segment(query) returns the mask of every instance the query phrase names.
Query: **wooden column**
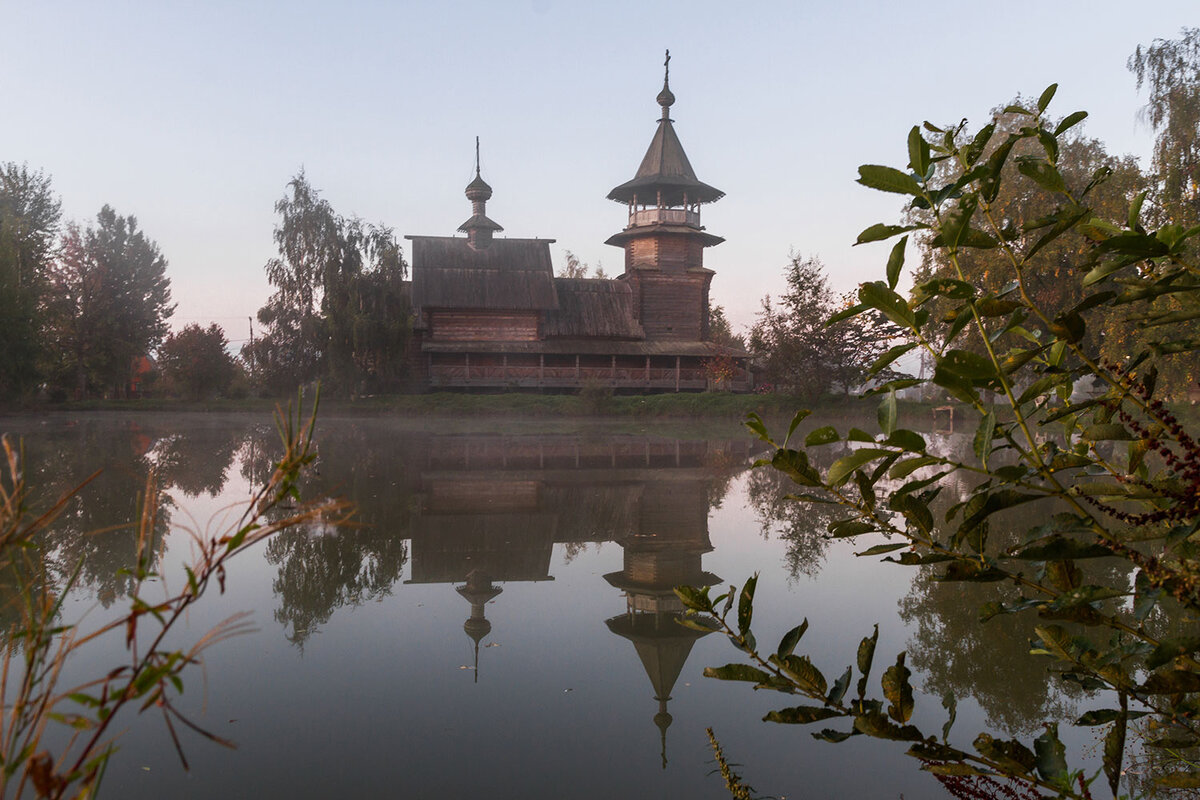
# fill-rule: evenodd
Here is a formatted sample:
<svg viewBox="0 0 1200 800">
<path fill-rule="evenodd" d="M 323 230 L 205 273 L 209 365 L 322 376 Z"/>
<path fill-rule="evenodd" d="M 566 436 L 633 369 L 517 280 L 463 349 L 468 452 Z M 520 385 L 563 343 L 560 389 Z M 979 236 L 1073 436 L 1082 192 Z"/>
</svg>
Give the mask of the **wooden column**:
<svg viewBox="0 0 1200 800">
<path fill-rule="evenodd" d="M 471 377 L 470 372 L 470 363 L 469 352 L 465 353 L 466 379 L 468 383 Z"/>
<path fill-rule="evenodd" d="M 610 379 L 615 386 L 616 378 L 616 356 L 612 354 L 610 365 Z"/>
<path fill-rule="evenodd" d="M 650 384 L 650 357 L 648 354 L 645 358 L 644 376 L 647 389 Z"/>
<path fill-rule="evenodd" d="M 544 353 L 539 355 L 539 383 L 544 383 Z"/>
<path fill-rule="evenodd" d="M 681 372 L 680 365 L 680 356 L 675 356 L 675 391 L 679 393 L 680 389 Z"/>
<path fill-rule="evenodd" d="M 580 373 L 580 356 L 576 353 L 575 360 L 575 377 L 578 383 L 581 376 Z"/>
<path fill-rule="evenodd" d="M 507 382 L 508 376 L 508 369 L 507 354 L 502 354 L 502 380 Z"/>
</svg>

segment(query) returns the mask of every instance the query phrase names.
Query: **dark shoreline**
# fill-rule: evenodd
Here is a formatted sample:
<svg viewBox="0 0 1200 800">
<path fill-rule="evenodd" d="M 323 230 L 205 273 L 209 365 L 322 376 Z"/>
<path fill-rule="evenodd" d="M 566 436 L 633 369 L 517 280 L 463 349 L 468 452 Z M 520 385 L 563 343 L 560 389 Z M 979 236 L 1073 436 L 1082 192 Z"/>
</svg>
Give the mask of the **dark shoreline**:
<svg viewBox="0 0 1200 800">
<path fill-rule="evenodd" d="M 766 418 L 788 418 L 802 407 L 826 413 L 854 415 L 873 413 L 877 400 L 824 399 L 816 404 L 785 395 L 748 395 L 724 393 L 690 393 L 647 395 L 574 395 L 437 393 L 433 394 L 380 396 L 351 399 L 322 397 L 321 416 L 344 416 L 467 417 L 590 418 L 690 418 L 740 420 L 752 411 Z M 0 407 L 0 416 L 58 415 L 88 412 L 153 413 L 187 412 L 231 413 L 244 412 L 270 414 L 278 405 L 288 405 L 289 398 L 253 398 L 233 400 L 194 401 L 166 398 L 150 398 L 134 400 L 92 400 L 79 402 L 18 404 Z"/>
</svg>

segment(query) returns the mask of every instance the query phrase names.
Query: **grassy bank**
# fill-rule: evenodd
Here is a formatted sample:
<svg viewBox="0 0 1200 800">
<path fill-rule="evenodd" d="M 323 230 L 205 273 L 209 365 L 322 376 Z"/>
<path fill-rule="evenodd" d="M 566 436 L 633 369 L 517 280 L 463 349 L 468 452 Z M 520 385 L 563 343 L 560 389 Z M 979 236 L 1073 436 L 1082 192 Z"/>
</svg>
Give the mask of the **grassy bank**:
<svg viewBox="0 0 1200 800">
<path fill-rule="evenodd" d="M 875 401 L 832 399 L 814 405 L 786 395 L 742 395 L 726 393 L 690 393 L 625 396 L 601 394 L 562 395 L 433 393 L 429 394 L 384 396 L 350 399 L 323 397 L 322 415 L 394 415 L 410 417 L 443 417 L 486 416 L 548 418 L 584 417 L 742 419 L 752 410 L 766 418 L 790 417 L 798 408 L 807 407 L 829 414 L 859 414 L 873 410 Z M 0 411 L 16 414 L 97 411 L 151 412 L 270 412 L 279 400 L 254 398 L 197 402 L 164 398 L 125 401 L 103 400 L 9 407 Z"/>
</svg>

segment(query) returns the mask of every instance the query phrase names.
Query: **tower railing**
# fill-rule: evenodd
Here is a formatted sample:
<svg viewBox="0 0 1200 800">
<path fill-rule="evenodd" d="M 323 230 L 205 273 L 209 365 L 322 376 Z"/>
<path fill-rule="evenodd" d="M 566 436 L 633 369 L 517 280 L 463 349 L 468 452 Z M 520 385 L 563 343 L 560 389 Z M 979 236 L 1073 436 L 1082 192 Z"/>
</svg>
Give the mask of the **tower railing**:
<svg viewBox="0 0 1200 800">
<path fill-rule="evenodd" d="M 700 227 L 700 212 L 677 208 L 659 208 L 655 207 L 635 210 L 631 212 L 629 219 L 629 226 L 651 225 L 664 223 L 688 225 L 694 227 Z"/>
</svg>

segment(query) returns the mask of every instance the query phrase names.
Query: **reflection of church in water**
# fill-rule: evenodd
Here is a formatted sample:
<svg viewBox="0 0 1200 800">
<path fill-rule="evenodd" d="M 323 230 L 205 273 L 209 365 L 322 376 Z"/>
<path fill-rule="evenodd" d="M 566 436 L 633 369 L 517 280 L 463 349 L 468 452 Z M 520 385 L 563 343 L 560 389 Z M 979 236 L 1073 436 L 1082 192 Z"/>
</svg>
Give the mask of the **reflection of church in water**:
<svg viewBox="0 0 1200 800">
<path fill-rule="evenodd" d="M 666 731 L 672 720 L 666 705 L 695 641 L 704 634 L 675 623 L 684 609 L 672 589 L 679 584 L 712 585 L 720 579 L 702 569 L 702 556 L 712 550 L 708 530 L 709 498 L 722 496 L 717 488 L 748 463 L 751 447 L 747 441 L 688 441 L 642 436 L 591 441 L 579 436 L 535 437 L 449 437 L 430 450 L 421 479 L 422 509 L 411 530 L 411 583 L 454 583 L 471 608 L 463 629 L 474 642 L 477 680 L 480 643 L 492 632 L 485 605 L 499 599 L 503 582 L 549 581 L 554 546 L 614 541 L 623 549 L 623 569 L 603 577 L 624 595 L 626 611 L 606 620 L 609 631 L 631 642 L 648 676 L 657 706 L 653 720 L 662 733 L 664 767 Z"/>
</svg>

